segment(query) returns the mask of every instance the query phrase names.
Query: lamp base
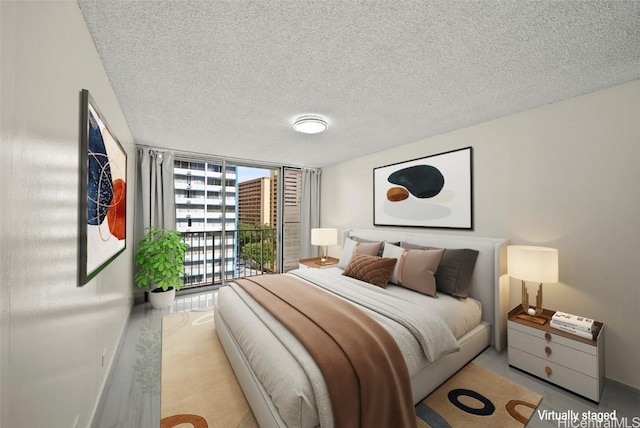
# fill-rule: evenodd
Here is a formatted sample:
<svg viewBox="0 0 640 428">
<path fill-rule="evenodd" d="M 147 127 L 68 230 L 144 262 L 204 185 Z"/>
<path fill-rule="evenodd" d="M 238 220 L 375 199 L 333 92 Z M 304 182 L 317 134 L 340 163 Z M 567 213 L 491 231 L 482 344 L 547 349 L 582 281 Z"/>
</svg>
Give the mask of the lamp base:
<svg viewBox="0 0 640 428">
<path fill-rule="evenodd" d="M 536 298 L 536 305 L 535 309 L 529 307 L 529 297 L 524 280 L 523 279 L 521 284 L 522 292 L 522 307 L 523 313 L 518 315 L 519 318 L 533 322 L 542 325 L 546 323 L 546 318 L 540 317 L 543 311 L 542 300 L 542 283 L 539 284 L 538 292 Z"/>
<path fill-rule="evenodd" d="M 327 264 L 328 256 L 328 247 L 326 246 L 321 246 L 321 252 L 320 261 L 316 262 L 316 264 L 321 265 L 325 265 Z"/>
<path fill-rule="evenodd" d="M 529 315 L 527 314 L 522 313 L 517 315 L 517 318 L 536 323 L 536 324 L 543 325 L 547 322 L 547 319 L 543 317 Z"/>
</svg>

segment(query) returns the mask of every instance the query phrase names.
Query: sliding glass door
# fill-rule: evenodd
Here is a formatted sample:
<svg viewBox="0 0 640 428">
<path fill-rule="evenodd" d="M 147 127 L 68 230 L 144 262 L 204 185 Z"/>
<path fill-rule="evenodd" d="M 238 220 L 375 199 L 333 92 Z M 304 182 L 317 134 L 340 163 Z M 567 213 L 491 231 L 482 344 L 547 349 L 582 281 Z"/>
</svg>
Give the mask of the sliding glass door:
<svg viewBox="0 0 640 428">
<path fill-rule="evenodd" d="M 300 171 L 292 168 L 267 166 L 234 164 L 224 161 L 203 161 L 176 157 L 174 170 L 176 201 L 176 227 L 182 234 L 189 247 L 185 263 L 185 288 L 191 288 L 206 285 L 220 285 L 234 278 L 260 274 L 282 272 L 297 266 L 299 255 L 300 185 Z"/>
</svg>

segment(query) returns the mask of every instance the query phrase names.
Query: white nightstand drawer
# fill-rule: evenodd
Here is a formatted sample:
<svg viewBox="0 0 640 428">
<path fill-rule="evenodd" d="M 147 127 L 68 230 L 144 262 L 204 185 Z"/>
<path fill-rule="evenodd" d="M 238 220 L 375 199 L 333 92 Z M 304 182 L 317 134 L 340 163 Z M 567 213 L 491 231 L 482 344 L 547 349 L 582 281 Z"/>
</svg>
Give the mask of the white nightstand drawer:
<svg viewBox="0 0 640 428">
<path fill-rule="evenodd" d="M 592 400 L 599 401 L 600 386 L 599 379 L 578 372 L 519 350 L 510 346 L 509 349 L 509 364 L 557 385 L 563 387 Z M 551 372 L 548 375 L 547 371 Z"/>
<path fill-rule="evenodd" d="M 508 340 L 509 346 L 525 352 L 539 358 L 544 361 L 548 361 L 568 368 L 594 378 L 598 376 L 598 362 L 596 353 L 588 353 L 562 344 L 557 341 L 551 340 L 549 341 L 536 335 L 525 333 L 515 328 L 508 328 Z M 573 344 L 584 345 L 579 347 L 583 349 L 585 345 L 595 351 L 595 347 L 572 341 Z"/>
<path fill-rule="evenodd" d="M 597 355 L 597 350 L 595 346 L 575 340 L 570 339 L 561 335 L 550 332 L 547 332 L 540 329 L 530 327 L 513 321 L 508 321 L 508 328 L 522 332 L 541 339 L 546 342 L 549 337 L 548 343 L 556 343 L 588 354 Z"/>
<path fill-rule="evenodd" d="M 550 327 L 549 323 L 539 323 L 524 314 L 523 308 L 519 305 L 509 312 L 508 319 L 508 335 L 509 365 L 530 373 L 542 379 L 572 391 L 585 397 L 598 402 L 604 385 L 605 373 L 605 325 L 601 322 L 595 323 L 599 332 L 595 340 L 589 340 Z M 549 320 L 554 316 L 554 311 L 544 309 L 540 317 Z"/>
</svg>

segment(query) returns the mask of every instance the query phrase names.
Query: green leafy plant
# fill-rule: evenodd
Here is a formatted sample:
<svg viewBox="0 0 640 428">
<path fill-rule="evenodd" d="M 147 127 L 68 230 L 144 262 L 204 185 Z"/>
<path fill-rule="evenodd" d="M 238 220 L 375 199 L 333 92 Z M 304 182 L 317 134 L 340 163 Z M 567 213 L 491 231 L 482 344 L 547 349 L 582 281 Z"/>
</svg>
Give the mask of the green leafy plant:
<svg viewBox="0 0 640 428">
<path fill-rule="evenodd" d="M 238 243 L 240 257 L 246 261 L 254 268 L 269 271 L 273 271 L 275 267 L 276 256 L 275 247 L 275 230 L 267 224 L 260 225 L 256 224 L 251 225 L 247 224 L 239 224 L 238 237 L 239 245 Z"/>
<path fill-rule="evenodd" d="M 183 241 L 180 231 L 150 227 L 140 241 L 136 252 L 135 259 L 136 264 L 139 268 L 135 276 L 135 280 L 140 288 L 152 286 L 167 291 L 171 286 L 177 291 L 182 287 L 183 283 L 185 253 L 189 246 Z"/>
<path fill-rule="evenodd" d="M 258 243 L 249 243 L 244 246 L 241 253 L 241 257 L 251 263 L 255 267 L 259 269 L 273 270 L 275 264 L 276 256 L 273 246 L 268 242 L 260 242 Z"/>
</svg>

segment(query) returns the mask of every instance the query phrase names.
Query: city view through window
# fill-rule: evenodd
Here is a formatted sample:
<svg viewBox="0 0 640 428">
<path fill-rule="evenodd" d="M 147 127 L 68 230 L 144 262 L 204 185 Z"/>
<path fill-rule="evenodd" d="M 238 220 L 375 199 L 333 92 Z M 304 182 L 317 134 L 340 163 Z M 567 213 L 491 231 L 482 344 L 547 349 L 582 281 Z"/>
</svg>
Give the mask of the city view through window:
<svg viewBox="0 0 640 428">
<path fill-rule="evenodd" d="M 300 190 L 300 171 L 292 168 L 272 168 L 239 166 L 226 163 L 197 162 L 177 159 L 174 165 L 175 198 L 176 206 L 176 226 L 189 246 L 185 260 L 185 288 L 223 283 L 234 278 L 266 273 L 285 271 L 298 266 L 299 256 Z M 283 183 L 278 183 L 280 175 L 284 177 Z"/>
</svg>

